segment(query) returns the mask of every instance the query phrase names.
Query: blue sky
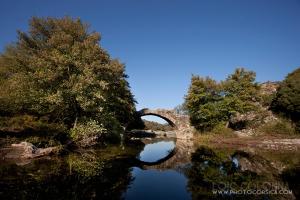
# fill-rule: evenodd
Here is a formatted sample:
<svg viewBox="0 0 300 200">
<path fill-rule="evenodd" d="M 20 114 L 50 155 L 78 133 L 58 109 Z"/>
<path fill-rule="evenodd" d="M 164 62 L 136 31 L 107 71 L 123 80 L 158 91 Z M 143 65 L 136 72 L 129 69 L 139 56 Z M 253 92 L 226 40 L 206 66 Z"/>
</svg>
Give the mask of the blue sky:
<svg viewBox="0 0 300 200">
<path fill-rule="evenodd" d="M 101 44 L 114 58 L 118 58 L 126 65 L 126 69 L 132 90 L 138 102 L 137 108 L 172 108 L 183 102 L 183 98 L 187 91 L 192 73 L 204 76 L 210 76 L 218 80 L 225 79 L 236 67 L 243 66 L 257 72 L 257 81 L 262 82 L 269 80 L 281 80 L 290 72 L 300 66 L 300 0 L 209 0 L 205 1 L 195 0 L 121 0 L 117 1 L 85 0 L 53 0 L 49 1 L 33 0 L 20 1 L 12 0 L 0 0 L 0 50 L 3 51 L 4 47 L 11 42 L 16 41 L 16 30 L 27 30 L 30 16 L 50 16 L 59 17 L 67 15 L 73 17 L 78 17 L 91 25 L 91 29 L 101 33 L 102 37 Z"/>
</svg>

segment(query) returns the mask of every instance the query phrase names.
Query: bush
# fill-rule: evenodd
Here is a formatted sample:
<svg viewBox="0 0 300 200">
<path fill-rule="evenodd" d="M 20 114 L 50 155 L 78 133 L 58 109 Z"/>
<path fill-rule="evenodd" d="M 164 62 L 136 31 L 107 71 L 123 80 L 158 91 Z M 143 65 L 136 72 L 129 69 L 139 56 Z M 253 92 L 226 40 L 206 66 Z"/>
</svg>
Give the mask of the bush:
<svg viewBox="0 0 300 200">
<path fill-rule="evenodd" d="M 143 120 L 145 125 L 144 129 L 146 130 L 159 131 L 172 131 L 174 128 L 168 124 L 167 123 L 163 124 L 158 123 L 153 121 Z"/>
<path fill-rule="evenodd" d="M 75 127 L 70 130 L 70 135 L 74 142 L 79 144 L 81 146 L 86 146 L 90 145 L 89 143 L 93 144 L 99 140 L 103 135 L 107 133 L 107 129 L 104 128 L 103 124 L 100 124 L 96 121 L 94 120 L 90 120 L 86 122 L 79 122 Z"/>
<path fill-rule="evenodd" d="M 103 125 L 106 130 L 106 134 L 103 135 L 103 139 L 107 142 L 113 143 L 117 143 L 120 142 L 121 138 L 121 134 L 124 134 L 124 129 L 126 129 L 122 127 L 120 123 L 117 119 L 110 115 L 106 115 L 99 118 L 99 121 L 101 121 Z"/>
<path fill-rule="evenodd" d="M 291 122 L 291 121 L 285 119 L 281 119 L 281 120 L 273 122 L 268 123 L 263 125 L 258 128 L 258 131 L 265 134 L 290 134 L 292 135 L 296 133 L 295 128 Z"/>
<path fill-rule="evenodd" d="M 229 128 L 227 128 L 224 124 L 220 123 L 214 127 L 211 132 L 212 133 L 214 134 L 225 135 L 231 136 L 233 134 L 233 130 Z"/>
<path fill-rule="evenodd" d="M 99 142 L 106 142 L 115 143 L 119 142 L 121 137 L 120 136 L 124 131 L 118 120 L 113 117 L 109 115 L 105 115 L 107 116 L 96 117 L 99 119 L 97 121 L 92 119 L 86 118 L 82 118 L 76 125 L 76 126 L 70 129 L 70 135 L 74 142 L 81 146 L 85 147 L 94 145 Z"/>
<path fill-rule="evenodd" d="M 261 95 L 261 104 L 266 107 L 269 107 L 272 103 L 273 99 L 274 99 L 276 94 L 274 93 L 270 95 L 268 94 L 264 95 L 266 94 Z"/>
<path fill-rule="evenodd" d="M 33 136 L 26 138 L 25 141 L 31 143 L 35 146 L 39 148 L 44 148 L 56 146 L 61 145 L 61 143 L 60 143 L 56 140 L 50 137 L 44 137 Z"/>
<path fill-rule="evenodd" d="M 8 117 L 0 117 L 0 131 L 5 132 L 33 132 L 41 134 L 55 133 L 59 133 L 66 132 L 66 128 L 63 124 L 59 123 L 55 123 L 47 122 L 49 121 L 45 118 L 41 117 L 42 118 L 39 118 L 35 116 L 24 114 L 26 115 L 19 115 Z"/>
</svg>

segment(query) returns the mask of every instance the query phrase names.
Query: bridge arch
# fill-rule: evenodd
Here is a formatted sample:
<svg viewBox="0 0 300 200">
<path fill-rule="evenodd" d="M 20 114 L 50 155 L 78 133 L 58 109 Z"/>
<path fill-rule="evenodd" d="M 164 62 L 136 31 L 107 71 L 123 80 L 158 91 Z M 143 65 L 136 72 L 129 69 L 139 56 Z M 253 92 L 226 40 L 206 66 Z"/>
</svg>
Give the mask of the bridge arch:
<svg viewBox="0 0 300 200">
<path fill-rule="evenodd" d="M 145 113 L 147 114 L 140 115 L 140 117 L 147 116 L 155 116 L 161 118 L 167 122 L 170 126 L 175 127 L 176 127 L 175 123 L 166 117 L 155 113 Z"/>
<path fill-rule="evenodd" d="M 193 134 L 193 128 L 190 126 L 189 121 L 189 117 L 190 116 L 177 114 L 174 110 L 160 109 L 151 109 L 145 108 L 137 112 L 139 116 L 140 117 L 144 116 L 151 115 L 162 118 L 163 119 L 168 122 L 169 125 L 173 127 L 176 131 L 176 136 L 177 138 L 188 139 L 192 138 Z"/>
<path fill-rule="evenodd" d="M 144 109 L 143 109 L 138 112 L 140 117 L 147 116 L 154 116 L 164 119 L 168 124 L 174 128 L 178 128 L 176 123 L 176 119 L 174 117 L 170 116 L 170 113 L 167 113 L 168 111 L 160 109 L 155 110 L 151 110 L 151 109 L 146 108 Z"/>
</svg>

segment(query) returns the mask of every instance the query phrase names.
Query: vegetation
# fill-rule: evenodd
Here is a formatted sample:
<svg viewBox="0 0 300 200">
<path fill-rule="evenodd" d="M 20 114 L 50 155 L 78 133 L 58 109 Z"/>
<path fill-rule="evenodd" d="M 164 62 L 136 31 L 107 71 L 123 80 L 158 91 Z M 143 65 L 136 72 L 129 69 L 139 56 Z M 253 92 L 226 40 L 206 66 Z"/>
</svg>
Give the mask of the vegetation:
<svg viewBox="0 0 300 200">
<path fill-rule="evenodd" d="M 169 131 L 173 130 L 173 127 L 166 123 L 165 124 L 161 124 L 153 121 L 143 120 L 144 124 L 145 124 L 145 128 L 144 128 L 145 130 L 160 131 Z"/>
<path fill-rule="evenodd" d="M 271 104 L 271 109 L 276 112 L 282 114 L 287 117 L 291 119 L 296 125 L 297 132 L 300 132 L 300 68 L 298 68 L 287 76 L 283 82 L 280 85 L 277 93 Z"/>
<path fill-rule="evenodd" d="M 295 130 L 295 129 L 290 121 L 285 119 L 280 119 L 280 120 L 273 122 L 265 124 L 262 125 L 257 128 L 257 132 L 262 133 L 266 135 L 272 135 L 272 134 L 276 135 L 283 134 L 287 134 L 292 135 L 296 133 Z"/>
<path fill-rule="evenodd" d="M 202 131 L 212 130 L 216 126 L 221 123 L 225 124 L 234 113 L 243 113 L 257 109 L 255 102 L 260 100 L 259 91 L 259 87 L 255 80 L 255 73 L 242 68 L 237 68 L 233 74 L 228 76 L 226 80 L 219 83 L 216 81 L 208 77 L 205 78 L 192 75 L 191 84 L 187 95 L 185 104 L 190 116 L 190 122 L 197 130 Z"/>
<path fill-rule="evenodd" d="M 0 56 L 0 105 L 1 121 L 1 128 L 3 132 L 3 123 L 13 127 L 11 118 L 26 116 L 35 121 L 30 124 L 30 128 L 38 130 L 39 120 L 46 124 L 57 124 L 71 130 L 72 136 L 75 140 L 82 137 L 80 129 L 92 130 L 96 127 L 102 127 L 87 134 L 114 134 L 131 120 L 135 111 L 134 98 L 130 91 L 124 65 L 117 60 L 111 59 L 108 53 L 99 45 L 100 37 L 99 33 L 90 31 L 87 24 L 83 23 L 80 19 L 73 19 L 69 17 L 59 18 L 40 18 L 34 17 L 30 20 L 29 33 L 19 31 L 17 42 L 8 46 Z"/>
</svg>

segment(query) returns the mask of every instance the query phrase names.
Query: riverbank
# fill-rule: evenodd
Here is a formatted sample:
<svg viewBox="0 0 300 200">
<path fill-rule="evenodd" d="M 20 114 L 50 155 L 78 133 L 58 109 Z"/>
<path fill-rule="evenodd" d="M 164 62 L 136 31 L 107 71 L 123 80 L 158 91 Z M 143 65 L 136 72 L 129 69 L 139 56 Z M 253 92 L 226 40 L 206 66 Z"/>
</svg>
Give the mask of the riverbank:
<svg viewBox="0 0 300 200">
<path fill-rule="evenodd" d="M 278 151 L 284 150 L 291 151 L 300 151 L 300 135 L 288 135 L 284 134 L 270 135 L 266 134 L 262 135 L 250 136 L 243 136 L 232 133 L 228 134 L 216 134 L 212 133 L 212 134 L 207 133 L 205 134 L 194 134 L 194 142 L 195 146 L 203 145 L 207 145 L 216 147 L 239 148 L 265 149 L 269 150 Z"/>
</svg>

